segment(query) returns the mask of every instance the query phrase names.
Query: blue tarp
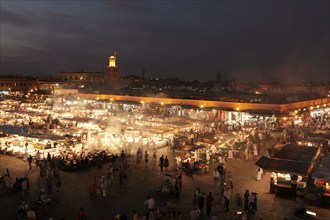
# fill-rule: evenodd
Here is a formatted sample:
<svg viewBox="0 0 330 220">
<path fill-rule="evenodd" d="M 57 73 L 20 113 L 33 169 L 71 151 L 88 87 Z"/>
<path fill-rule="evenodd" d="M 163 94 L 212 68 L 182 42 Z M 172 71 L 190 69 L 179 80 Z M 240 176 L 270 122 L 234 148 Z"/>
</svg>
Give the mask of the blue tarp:
<svg viewBox="0 0 330 220">
<path fill-rule="evenodd" d="M 25 137 L 43 139 L 52 140 L 56 141 L 57 140 L 65 139 L 65 137 L 57 135 L 46 135 L 38 134 L 28 133 L 28 129 L 27 127 L 23 127 L 8 125 L 0 125 L 0 132 L 1 132 L 12 135 L 17 135 Z"/>
</svg>

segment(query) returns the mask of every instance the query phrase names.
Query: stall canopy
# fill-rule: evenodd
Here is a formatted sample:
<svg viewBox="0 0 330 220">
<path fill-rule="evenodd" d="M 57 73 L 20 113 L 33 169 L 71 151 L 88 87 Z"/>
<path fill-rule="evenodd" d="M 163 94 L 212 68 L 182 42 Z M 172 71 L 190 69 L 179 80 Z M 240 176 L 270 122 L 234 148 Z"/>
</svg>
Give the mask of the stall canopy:
<svg viewBox="0 0 330 220">
<path fill-rule="evenodd" d="M 0 125 L 0 132 L 1 132 L 12 135 L 16 135 L 24 137 L 34 138 L 52 140 L 58 140 L 65 139 L 65 137 L 57 135 L 44 135 L 28 133 L 28 131 L 27 127 L 21 127 L 9 125 Z"/>
<path fill-rule="evenodd" d="M 283 151 L 279 151 L 274 154 L 272 158 L 283 159 L 298 161 L 302 161 L 307 162 L 313 161 L 312 160 L 314 156 L 313 154 L 303 153 L 299 153 Z"/>
<path fill-rule="evenodd" d="M 19 135 L 24 134 L 28 132 L 28 128 L 27 127 L 23 127 L 8 125 L 0 125 L 0 131 L 7 134 L 14 134 Z"/>
<path fill-rule="evenodd" d="M 288 152 L 289 154 L 289 152 L 301 154 L 305 154 L 316 155 L 318 151 L 318 149 L 317 148 L 313 148 L 306 146 L 297 145 L 293 144 L 287 144 L 282 147 L 281 151 Z"/>
<path fill-rule="evenodd" d="M 268 152 L 272 159 L 273 158 L 282 159 L 298 161 L 312 162 L 312 161 L 318 154 L 320 149 L 306 146 L 291 144 L 287 144 L 285 145 L 278 145 L 273 148 L 268 149 Z"/>
<path fill-rule="evenodd" d="M 298 137 L 297 142 L 310 143 L 315 143 L 316 145 L 317 148 L 317 145 L 321 145 L 328 142 L 327 141 L 326 139 L 325 139 L 313 137 L 307 137 L 303 138 L 299 138 Z"/>
<path fill-rule="evenodd" d="M 311 137 L 316 138 L 320 138 L 330 140 L 330 135 L 329 134 L 319 133 L 309 133 L 308 136 Z"/>
<path fill-rule="evenodd" d="M 307 176 L 310 164 L 310 163 L 303 161 L 286 160 L 284 159 L 270 158 L 263 156 L 256 162 L 256 165 L 266 171 L 280 173 L 286 173 L 296 175 Z"/>
<path fill-rule="evenodd" d="M 320 180 L 330 181 L 330 156 L 326 156 L 328 157 L 323 158 L 319 168 L 318 169 L 313 175 L 313 178 Z"/>
<path fill-rule="evenodd" d="M 309 168 L 314 159 L 317 155 L 320 149 L 311 147 L 303 146 L 292 144 L 288 144 L 284 145 L 281 145 L 276 148 L 272 148 L 272 151 L 268 151 L 271 156 L 270 158 L 264 156 L 259 159 L 256 163 L 256 165 L 267 171 L 275 172 L 280 173 L 285 173 L 297 175 L 306 176 L 308 173 Z"/>
<path fill-rule="evenodd" d="M 322 168 L 319 168 L 317 172 L 314 175 L 313 173 L 313 178 L 319 180 L 330 181 L 330 168 L 324 167 L 320 167 Z"/>
</svg>

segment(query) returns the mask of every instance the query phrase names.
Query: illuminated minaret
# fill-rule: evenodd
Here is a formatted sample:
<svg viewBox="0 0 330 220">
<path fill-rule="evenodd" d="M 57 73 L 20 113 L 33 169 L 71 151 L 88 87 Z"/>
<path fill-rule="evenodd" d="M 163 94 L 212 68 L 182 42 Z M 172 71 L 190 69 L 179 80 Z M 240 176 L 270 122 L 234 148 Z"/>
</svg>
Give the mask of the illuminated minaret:
<svg viewBox="0 0 330 220">
<path fill-rule="evenodd" d="M 116 57 L 114 56 L 110 56 L 109 59 L 109 63 L 108 67 L 116 67 Z"/>
<path fill-rule="evenodd" d="M 106 66 L 105 77 L 105 82 L 108 83 L 110 83 L 119 80 L 118 67 L 117 65 L 116 67 L 116 52 L 115 54 L 109 57 L 109 63 L 107 67 Z"/>
</svg>

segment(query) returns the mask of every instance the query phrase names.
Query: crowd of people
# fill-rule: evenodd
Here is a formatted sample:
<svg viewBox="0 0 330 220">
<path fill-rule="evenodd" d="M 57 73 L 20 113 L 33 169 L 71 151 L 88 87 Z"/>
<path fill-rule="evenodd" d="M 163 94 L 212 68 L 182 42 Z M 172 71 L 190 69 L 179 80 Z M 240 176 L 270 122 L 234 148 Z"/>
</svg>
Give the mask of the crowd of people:
<svg viewBox="0 0 330 220">
<path fill-rule="evenodd" d="M 126 185 L 135 159 L 135 169 L 158 169 L 165 174 L 169 170 L 174 170 L 179 174 L 174 176 L 170 183 L 173 187 L 173 197 L 162 204 L 157 202 L 157 198 L 148 195 L 145 202 L 139 206 L 144 208 L 142 213 L 134 210 L 130 214 L 124 213 L 119 214 L 114 218 L 119 220 L 126 219 L 141 220 L 139 219 L 153 220 L 157 219 L 174 220 L 186 219 L 195 220 L 206 218 L 213 220 L 221 219 L 214 210 L 215 203 L 219 203 L 223 212 L 233 212 L 233 206 L 237 210 L 242 210 L 239 214 L 235 212 L 233 218 L 240 219 L 248 219 L 249 215 L 258 211 L 258 193 L 246 190 L 243 197 L 233 189 L 233 184 L 227 172 L 226 160 L 231 160 L 237 158 L 255 162 L 260 156 L 261 152 L 266 147 L 266 142 L 270 136 L 268 131 L 256 128 L 248 132 L 241 132 L 227 142 L 226 146 L 228 150 L 226 155 L 222 155 L 218 157 L 212 157 L 212 149 L 209 156 L 206 151 L 202 159 L 214 168 L 212 175 L 215 190 L 209 190 L 202 192 L 199 187 L 193 195 L 191 210 L 186 217 L 176 206 L 176 201 L 182 191 L 182 172 L 184 167 L 181 161 L 185 161 L 185 166 L 192 167 L 191 162 L 199 161 L 201 151 L 196 150 L 187 157 L 175 154 L 175 159 L 171 162 L 172 152 L 168 155 L 161 154 L 156 148 L 138 148 L 135 154 L 126 154 L 124 150 L 118 155 L 110 158 L 105 152 L 101 152 L 97 155 L 84 154 L 68 150 L 60 152 L 60 156 L 56 157 L 49 154 L 43 159 L 38 151 L 33 159 L 30 155 L 27 159 L 28 169 L 32 170 L 34 160 L 40 171 L 40 177 L 44 179 L 45 184 L 39 191 L 38 204 L 47 206 L 51 203 L 53 191 L 59 191 L 62 186 L 59 169 L 70 166 L 83 167 L 88 167 L 91 162 L 101 165 L 106 162 L 107 167 L 105 172 L 103 171 L 92 178 L 89 190 L 90 199 L 94 200 L 100 197 L 110 198 L 117 194 L 115 184 L 122 186 Z M 283 136 L 279 141 L 292 142 L 298 137 L 304 137 L 307 132 L 311 132 L 321 128 L 329 128 L 329 117 L 303 117 L 302 122 L 297 124 L 287 121 L 281 125 L 284 129 Z M 29 177 L 17 178 L 14 182 L 8 171 L 1 176 L 1 183 L 6 191 L 21 190 L 23 200 L 28 196 L 29 186 Z M 36 214 L 24 200 L 18 210 L 18 219 L 31 219 L 36 218 Z M 185 142 L 193 145 L 204 132 L 196 130 L 185 133 Z M 225 131 L 231 130 L 242 131 L 242 125 L 231 126 L 222 123 L 220 127 Z M 82 207 L 77 214 L 77 219 L 88 219 L 87 211 Z M 260 180 L 263 174 L 263 170 L 258 168 L 256 180 Z M 193 178 L 193 170 L 188 168 L 191 173 L 187 172 Z M 168 145 L 173 145 L 175 141 L 171 139 Z M 235 151 L 241 151 L 243 155 L 235 154 Z M 237 196 L 232 196 L 235 191 Z"/>
</svg>

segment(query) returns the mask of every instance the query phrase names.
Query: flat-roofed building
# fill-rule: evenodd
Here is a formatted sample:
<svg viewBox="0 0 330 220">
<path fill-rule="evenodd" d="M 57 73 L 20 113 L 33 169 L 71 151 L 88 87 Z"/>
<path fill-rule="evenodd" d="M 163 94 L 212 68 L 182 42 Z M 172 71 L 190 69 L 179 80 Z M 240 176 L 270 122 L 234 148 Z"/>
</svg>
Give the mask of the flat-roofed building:
<svg viewBox="0 0 330 220">
<path fill-rule="evenodd" d="M 0 90 L 5 91 L 23 91 L 34 90 L 38 89 L 38 79 L 33 78 L 29 77 L 13 76 L 6 75 L 2 75 L 1 77 L 0 75 Z"/>
<path fill-rule="evenodd" d="M 59 73 L 58 78 L 60 81 L 65 82 L 69 82 L 69 83 L 77 86 L 81 86 L 84 85 L 84 86 L 92 84 L 94 85 L 96 84 L 100 84 L 104 83 L 104 73 L 102 72 L 91 72 L 87 71 L 83 70 L 85 71 L 71 72 L 63 72 Z"/>
</svg>

